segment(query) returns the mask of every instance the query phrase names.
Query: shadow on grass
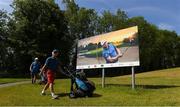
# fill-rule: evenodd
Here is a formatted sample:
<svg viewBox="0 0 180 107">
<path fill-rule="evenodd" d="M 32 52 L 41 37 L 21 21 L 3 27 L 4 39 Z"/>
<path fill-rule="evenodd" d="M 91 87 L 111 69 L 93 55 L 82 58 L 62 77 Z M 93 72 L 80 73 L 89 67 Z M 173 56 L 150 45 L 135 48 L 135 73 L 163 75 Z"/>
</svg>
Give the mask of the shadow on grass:
<svg viewBox="0 0 180 107">
<path fill-rule="evenodd" d="M 95 93 L 92 95 L 93 96 L 89 98 L 99 97 L 102 97 L 102 95 Z"/>
<path fill-rule="evenodd" d="M 57 95 L 60 97 L 70 96 L 69 95 L 69 93 L 58 93 Z"/>
<path fill-rule="evenodd" d="M 60 97 L 64 97 L 69 96 L 69 93 L 58 93 L 57 95 Z M 99 97 L 103 96 L 102 95 L 95 93 L 94 93 L 92 97 L 88 97 L 90 98 Z"/>
<path fill-rule="evenodd" d="M 7 84 L 9 83 L 7 82 L 5 83 L 0 83 L 0 85 Z"/>
<path fill-rule="evenodd" d="M 135 85 L 136 88 L 151 89 L 158 89 L 169 88 L 173 88 L 180 87 L 180 86 L 172 85 Z M 127 87 L 131 87 L 131 84 L 106 84 L 106 86 L 112 86 L 121 87 L 122 86 Z"/>
</svg>

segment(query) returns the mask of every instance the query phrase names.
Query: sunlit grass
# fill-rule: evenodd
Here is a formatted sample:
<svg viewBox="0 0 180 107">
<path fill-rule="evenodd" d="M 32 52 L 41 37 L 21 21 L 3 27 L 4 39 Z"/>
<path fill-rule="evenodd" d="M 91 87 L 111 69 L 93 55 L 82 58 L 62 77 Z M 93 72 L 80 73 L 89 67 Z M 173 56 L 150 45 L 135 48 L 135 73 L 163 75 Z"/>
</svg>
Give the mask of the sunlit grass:
<svg viewBox="0 0 180 107">
<path fill-rule="evenodd" d="M 68 79 L 60 79 L 56 80 L 55 85 L 55 87 L 56 93 L 60 95 L 60 99 L 56 100 L 52 100 L 49 92 L 48 90 L 48 95 L 44 96 L 41 96 L 40 93 L 43 86 L 36 84 L 37 85 L 27 84 L 21 85 L 3 88 L 0 88 L 0 105 L 5 105 L 5 106 L 9 105 L 13 106 L 14 105 L 18 106 L 23 105 L 23 106 L 27 105 L 31 106 L 38 105 L 44 105 L 49 106 L 53 105 L 78 106 L 85 106 L 92 105 L 90 106 L 96 105 L 94 106 L 102 105 L 100 106 L 107 105 L 111 106 L 116 105 L 120 105 L 125 106 L 129 105 L 139 106 L 143 106 L 147 105 L 152 106 L 169 106 L 180 105 L 180 68 L 176 68 L 172 69 L 169 69 L 150 72 L 138 74 L 136 76 L 136 89 L 134 90 L 131 89 L 131 76 L 109 77 L 106 78 L 106 86 L 105 88 L 101 88 L 101 78 L 88 78 L 91 80 L 95 82 L 96 84 L 96 90 L 94 96 L 91 98 L 85 98 L 69 99 L 68 95 L 70 88 L 70 80 Z"/>
</svg>

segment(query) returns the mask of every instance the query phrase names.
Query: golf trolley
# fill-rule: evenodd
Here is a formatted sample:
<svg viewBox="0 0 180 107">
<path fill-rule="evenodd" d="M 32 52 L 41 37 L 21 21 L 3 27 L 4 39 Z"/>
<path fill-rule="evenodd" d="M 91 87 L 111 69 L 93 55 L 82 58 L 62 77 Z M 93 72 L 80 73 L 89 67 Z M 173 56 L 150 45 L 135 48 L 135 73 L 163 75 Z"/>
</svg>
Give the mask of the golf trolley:
<svg viewBox="0 0 180 107">
<path fill-rule="evenodd" d="M 66 76 L 70 77 L 71 81 L 71 85 L 69 97 L 71 98 L 84 97 L 90 97 L 92 96 L 95 89 L 95 85 L 94 82 L 91 81 L 86 78 L 85 73 L 81 70 L 73 70 L 72 67 L 68 66 L 70 67 L 64 67 L 64 70 L 62 71 L 67 71 L 65 72 L 67 73 L 63 72 Z"/>
</svg>

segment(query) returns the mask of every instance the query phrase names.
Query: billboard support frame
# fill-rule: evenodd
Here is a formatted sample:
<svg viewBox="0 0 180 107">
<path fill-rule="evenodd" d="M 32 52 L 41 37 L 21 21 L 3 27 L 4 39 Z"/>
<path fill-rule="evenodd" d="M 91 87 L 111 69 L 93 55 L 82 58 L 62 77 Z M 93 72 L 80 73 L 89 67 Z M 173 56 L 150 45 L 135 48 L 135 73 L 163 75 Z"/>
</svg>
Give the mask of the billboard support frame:
<svg viewBox="0 0 180 107">
<path fill-rule="evenodd" d="M 134 91 L 135 87 L 135 77 L 134 66 L 131 67 L 132 75 L 132 88 Z"/>
<path fill-rule="evenodd" d="M 134 66 L 132 66 L 131 69 L 132 74 L 131 75 L 131 82 L 132 88 L 134 91 L 135 87 L 135 77 Z M 105 86 L 105 68 L 102 68 L 102 88 L 106 87 Z"/>
<path fill-rule="evenodd" d="M 105 68 L 102 68 L 102 88 L 106 87 L 105 86 Z"/>
</svg>

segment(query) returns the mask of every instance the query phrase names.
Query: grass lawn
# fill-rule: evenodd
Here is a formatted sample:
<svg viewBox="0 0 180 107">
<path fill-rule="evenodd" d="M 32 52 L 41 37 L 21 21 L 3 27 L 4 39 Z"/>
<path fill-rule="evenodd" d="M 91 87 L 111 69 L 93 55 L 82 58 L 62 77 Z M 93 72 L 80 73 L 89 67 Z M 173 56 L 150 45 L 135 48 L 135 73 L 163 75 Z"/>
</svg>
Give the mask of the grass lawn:
<svg viewBox="0 0 180 107">
<path fill-rule="evenodd" d="M 113 106 L 118 105 L 125 106 L 129 105 L 130 107 L 131 105 L 138 106 L 148 106 L 146 105 L 153 106 L 171 106 L 180 105 L 180 68 L 175 68 L 173 69 L 169 69 L 150 72 L 144 73 L 136 74 L 136 89 L 134 90 L 131 89 L 131 79 L 130 75 L 117 77 L 110 77 L 106 78 L 106 86 L 105 88 L 101 88 L 101 78 L 90 78 L 90 80 L 93 80 L 96 84 L 96 88 L 97 88 L 93 97 L 91 98 L 85 98 L 69 99 L 68 95 L 70 86 L 70 80 L 66 79 L 62 79 L 56 80 L 55 84 L 55 88 L 56 92 L 60 95 L 60 99 L 56 100 L 52 100 L 50 96 L 51 95 L 41 96 L 40 95 L 40 91 L 41 93 L 42 86 L 35 84 L 36 85 L 28 84 L 20 85 L 2 88 L 0 88 L 0 105 L 9 106 L 14 106 L 12 105 L 20 106 L 20 105 L 24 106 L 28 105 L 29 106 L 43 105 L 50 106 L 60 105 L 71 106 L 89 106 L 87 105 L 95 106 L 102 105 L 100 106 L 106 105 Z M 50 94 L 49 91 L 46 93 Z"/>
<path fill-rule="evenodd" d="M 17 82 L 28 80 L 28 79 L 20 78 L 0 78 L 0 84 L 12 83 Z M 31 79 L 29 79 L 29 80 L 30 80 Z"/>
</svg>

